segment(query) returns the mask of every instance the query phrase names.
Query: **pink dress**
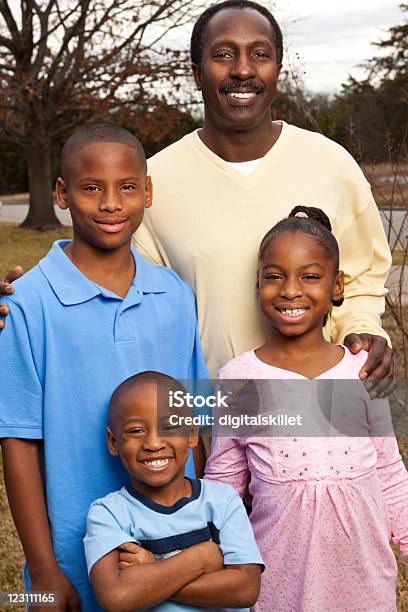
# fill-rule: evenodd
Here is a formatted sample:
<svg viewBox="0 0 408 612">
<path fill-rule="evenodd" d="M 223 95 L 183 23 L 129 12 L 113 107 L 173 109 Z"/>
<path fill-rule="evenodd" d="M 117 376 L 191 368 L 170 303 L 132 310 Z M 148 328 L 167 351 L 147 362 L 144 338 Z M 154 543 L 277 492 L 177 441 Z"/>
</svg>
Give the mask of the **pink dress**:
<svg viewBox="0 0 408 612">
<path fill-rule="evenodd" d="M 391 612 L 396 610 L 396 590 L 397 566 L 390 544 L 391 536 L 400 549 L 404 558 L 408 560 L 408 475 L 400 457 L 395 437 L 391 435 L 387 437 L 277 437 L 215 438 L 206 470 L 206 478 L 229 483 L 243 496 L 249 475 L 253 507 L 250 518 L 266 567 L 262 577 L 261 595 L 253 610 L 257 612 Z M 306 379 L 301 375 L 265 364 L 258 359 L 252 350 L 230 361 L 219 373 L 220 379 Z M 340 363 L 317 378 L 322 379 L 355 379 L 367 356 L 365 352 L 355 355 L 345 348 L 345 355 Z"/>
</svg>

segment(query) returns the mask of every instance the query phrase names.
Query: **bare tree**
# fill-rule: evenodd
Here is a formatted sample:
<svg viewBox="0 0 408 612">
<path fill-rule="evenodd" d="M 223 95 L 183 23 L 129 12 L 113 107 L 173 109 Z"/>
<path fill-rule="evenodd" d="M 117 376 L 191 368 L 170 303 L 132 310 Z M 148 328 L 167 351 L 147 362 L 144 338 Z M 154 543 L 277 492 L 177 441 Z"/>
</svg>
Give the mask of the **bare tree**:
<svg viewBox="0 0 408 612">
<path fill-rule="evenodd" d="M 51 147 L 55 138 L 87 120 L 105 117 L 119 108 L 138 109 L 161 97 L 157 87 L 164 79 L 175 78 L 184 72 L 185 64 L 181 53 L 160 47 L 162 40 L 170 30 L 190 21 L 193 8 L 193 0 L 78 0 L 73 2 L 69 0 L 0 0 L 0 135 L 19 148 L 27 159 L 29 174 L 30 208 L 23 225 L 33 228 L 51 227 L 58 224 L 52 204 L 51 179 Z"/>
</svg>

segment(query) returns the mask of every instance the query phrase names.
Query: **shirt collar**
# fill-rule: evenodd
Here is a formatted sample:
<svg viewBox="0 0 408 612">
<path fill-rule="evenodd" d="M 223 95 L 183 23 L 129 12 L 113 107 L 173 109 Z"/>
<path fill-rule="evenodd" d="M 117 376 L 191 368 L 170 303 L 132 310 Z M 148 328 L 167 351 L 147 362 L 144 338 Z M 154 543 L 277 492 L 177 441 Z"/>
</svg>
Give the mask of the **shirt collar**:
<svg viewBox="0 0 408 612">
<path fill-rule="evenodd" d="M 60 301 L 65 305 L 73 305 L 83 303 L 99 295 L 103 295 L 106 297 L 115 298 L 114 294 L 100 287 L 84 275 L 65 254 L 63 249 L 69 244 L 70 240 L 60 240 L 55 242 L 46 257 L 40 261 L 39 266 Z M 147 261 L 131 246 L 131 251 L 136 263 L 136 275 L 131 286 L 143 293 L 164 293 L 170 288 L 166 273 L 162 268 Z"/>
</svg>

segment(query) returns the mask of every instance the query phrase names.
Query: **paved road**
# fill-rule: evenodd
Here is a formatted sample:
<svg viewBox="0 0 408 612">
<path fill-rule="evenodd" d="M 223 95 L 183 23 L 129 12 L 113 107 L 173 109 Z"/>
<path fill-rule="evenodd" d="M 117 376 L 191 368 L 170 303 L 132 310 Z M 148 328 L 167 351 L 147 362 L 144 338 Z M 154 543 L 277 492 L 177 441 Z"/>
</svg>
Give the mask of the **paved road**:
<svg viewBox="0 0 408 612">
<path fill-rule="evenodd" d="M 9 221 L 22 222 L 27 215 L 28 211 L 28 205 L 26 201 L 19 201 L 10 203 L 4 202 L 0 208 L 0 221 Z M 62 224 L 68 226 L 72 225 L 71 217 L 68 210 L 62 210 L 57 206 L 55 204 L 55 210 L 57 217 Z"/>
</svg>

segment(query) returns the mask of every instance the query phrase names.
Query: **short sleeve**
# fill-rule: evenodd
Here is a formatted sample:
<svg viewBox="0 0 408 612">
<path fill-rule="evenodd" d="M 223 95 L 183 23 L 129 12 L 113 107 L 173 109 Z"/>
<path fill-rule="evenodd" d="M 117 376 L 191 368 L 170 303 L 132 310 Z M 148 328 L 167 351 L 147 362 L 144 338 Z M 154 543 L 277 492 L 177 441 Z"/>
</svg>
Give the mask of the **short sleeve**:
<svg viewBox="0 0 408 612">
<path fill-rule="evenodd" d="M 219 531 L 220 547 L 224 557 L 224 565 L 249 564 L 260 564 L 262 571 L 265 567 L 259 550 L 255 540 L 254 534 L 243 503 L 241 499 L 238 495 L 232 488 L 228 487 L 230 494 L 225 497 L 226 508 L 222 524 Z"/>
<path fill-rule="evenodd" d="M 19 305 L 8 299 L 3 302 L 8 303 L 10 311 L 5 328 L 0 333 L 0 370 L 2 379 L 0 399 L 0 438 L 10 438 L 43 439 L 43 390 L 36 366 L 33 354 L 33 349 L 25 316 Z"/>
<path fill-rule="evenodd" d="M 95 563 L 101 558 L 125 542 L 133 542 L 138 543 L 133 537 L 122 528 L 117 519 L 109 508 L 104 504 L 100 502 L 94 502 L 91 506 L 88 512 L 86 534 L 84 540 L 85 553 L 88 571 L 88 575 Z"/>
</svg>

